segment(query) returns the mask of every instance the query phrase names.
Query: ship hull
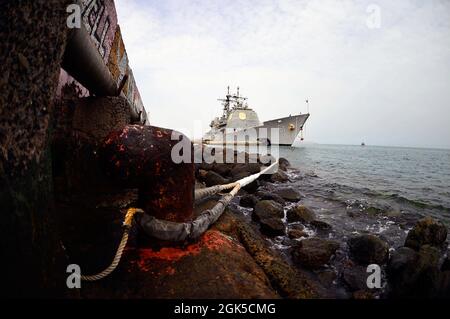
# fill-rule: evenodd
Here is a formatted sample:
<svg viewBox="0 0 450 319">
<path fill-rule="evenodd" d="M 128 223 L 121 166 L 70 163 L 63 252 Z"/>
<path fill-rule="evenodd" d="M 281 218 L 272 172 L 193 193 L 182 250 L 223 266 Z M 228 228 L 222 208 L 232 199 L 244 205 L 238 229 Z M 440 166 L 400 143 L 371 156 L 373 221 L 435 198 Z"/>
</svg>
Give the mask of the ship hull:
<svg viewBox="0 0 450 319">
<path fill-rule="evenodd" d="M 254 145 L 258 144 L 279 145 L 291 146 L 297 140 L 301 140 L 299 134 L 310 114 L 304 114 L 302 115 L 296 115 L 272 120 L 264 122 L 262 125 L 251 128 L 241 129 L 228 129 L 224 132 L 216 131 L 217 132 L 211 131 L 206 134 L 203 140 L 204 144 L 219 145 L 226 145 L 230 144 L 237 145 Z"/>
</svg>

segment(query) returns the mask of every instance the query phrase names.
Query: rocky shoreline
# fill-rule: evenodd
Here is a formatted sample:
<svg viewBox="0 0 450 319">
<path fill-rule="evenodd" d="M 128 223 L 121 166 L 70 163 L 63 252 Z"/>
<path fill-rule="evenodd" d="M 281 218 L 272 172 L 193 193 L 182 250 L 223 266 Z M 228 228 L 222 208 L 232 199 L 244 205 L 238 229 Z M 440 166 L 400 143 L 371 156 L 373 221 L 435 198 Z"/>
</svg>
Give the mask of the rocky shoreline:
<svg viewBox="0 0 450 319">
<path fill-rule="evenodd" d="M 254 183 L 244 188 L 215 227 L 222 230 L 223 219 L 232 219 L 238 229 L 251 229 L 250 240 L 259 239 L 258 244 L 266 247 L 266 254 L 275 254 L 281 263 L 285 264 L 283 271 L 296 273 L 295 278 L 303 278 L 302 283 L 290 283 L 295 287 L 309 287 L 309 294 L 304 293 L 305 288 L 299 288 L 299 296 L 294 293 L 280 294 L 285 297 L 352 298 L 361 299 L 383 298 L 450 297 L 450 267 L 447 237 L 447 227 L 437 220 L 427 217 L 417 220 L 413 228 L 408 232 L 403 246 L 395 247 L 379 234 L 373 233 L 354 234 L 346 240 L 335 238 L 332 233 L 335 226 L 321 219 L 316 212 L 305 204 L 306 198 L 291 182 L 290 176 L 299 169 L 292 168 L 286 159 L 281 158 L 278 173 L 264 176 Z M 210 186 L 234 181 L 258 171 L 261 164 L 207 164 L 196 164 L 196 175 L 198 182 L 206 186 Z M 373 263 L 379 265 L 381 272 L 381 288 L 367 288 L 367 278 L 371 273 L 366 268 Z M 233 234 L 248 249 L 246 243 L 242 241 L 242 234 Z M 276 276 L 274 286 L 282 278 Z M 290 276 L 283 273 L 283 278 Z"/>
</svg>

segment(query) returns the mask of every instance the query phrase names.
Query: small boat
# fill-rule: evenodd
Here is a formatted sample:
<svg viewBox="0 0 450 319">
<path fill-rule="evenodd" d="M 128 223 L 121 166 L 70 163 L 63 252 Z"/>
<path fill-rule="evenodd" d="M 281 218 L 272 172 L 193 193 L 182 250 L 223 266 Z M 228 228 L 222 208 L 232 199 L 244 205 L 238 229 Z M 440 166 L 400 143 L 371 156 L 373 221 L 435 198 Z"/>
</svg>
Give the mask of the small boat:
<svg viewBox="0 0 450 319">
<path fill-rule="evenodd" d="M 363 142 L 362 141 L 361 146 L 365 146 L 365 143 Z"/>
</svg>

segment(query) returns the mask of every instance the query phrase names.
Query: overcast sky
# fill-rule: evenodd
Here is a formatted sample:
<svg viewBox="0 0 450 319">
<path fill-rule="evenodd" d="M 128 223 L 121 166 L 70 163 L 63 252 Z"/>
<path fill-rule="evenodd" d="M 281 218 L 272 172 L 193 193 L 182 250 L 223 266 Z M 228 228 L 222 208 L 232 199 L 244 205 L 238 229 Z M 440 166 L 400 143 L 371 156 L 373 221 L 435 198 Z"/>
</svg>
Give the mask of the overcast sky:
<svg viewBox="0 0 450 319">
<path fill-rule="evenodd" d="M 321 143 L 357 144 L 413 146 L 450 147 L 450 1 L 417 0 L 355 1 L 329 1 L 325 0 L 305 1 L 277 0 L 231 1 L 145 0 L 116 0 L 119 22 L 132 68 L 152 125 L 177 129 L 189 135 L 194 134 L 195 120 L 200 121 L 205 132 L 212 118 L 221 114 L 221 105 L 216 101 L 225 95 L 227 86 L 240 86 L 242 94 L 248 97 L 249 106 L 255 109 L 262 121 L 306 111 L 305 99 L 309 99 L 311 116 L 306 126 L 306 141 Z"/>
</svg>

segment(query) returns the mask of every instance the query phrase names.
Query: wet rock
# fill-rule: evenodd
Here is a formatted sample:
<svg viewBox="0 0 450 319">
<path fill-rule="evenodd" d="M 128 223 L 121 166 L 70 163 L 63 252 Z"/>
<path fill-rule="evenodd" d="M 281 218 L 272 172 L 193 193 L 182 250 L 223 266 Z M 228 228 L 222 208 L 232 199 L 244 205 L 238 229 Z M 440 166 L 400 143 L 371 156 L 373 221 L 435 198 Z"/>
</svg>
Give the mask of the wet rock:
<svg viewBox="0 0 450 319">
<path fill-rule="evenodd" d="M 439 258 L 439 251 L 435 248 L 428 245 L 423 245 L 418 252 L 408 247 L 401 247 L 392 254 L 387 267 L 387 272 L 389 281 L 390 293 L 390 297 L 432 297 L 437 294 L 439 283 L 439 272 L 438 268 Z"/>
<path fill-rule="evenodd" d="M 325 222 L 317 220 L 314 220 L 310 222 L 310 224 L 311 226 L 318 230 L 325 231 L 330 231 L 332 228 L 333 227 L 329 224 Z"/>
<path fill-rule="evenodd" d="M 285 226 L 281 219 L 277 218 L 270 218 L 266 219 L 262 219 L 259 221 L 260 225 L 260 229 L 262 233 L 270 237 L 281 236 L 285 234 Z"/>
<path fill-rule="evenodd" d="M 284 170 L 282 171 L 287 171 L 287 167 L 288 169 L 291 165 L 290 162 L 286 159 L 282 157 L 280 157 L 279 160 L 279 169 Z"/>
<path fill-rule="evenodd" d="M 441 267 L 441 271 L 450 271 L 450 250 L 447 251 L 447 256 L 444 260 Z"/>
<path fill-rule="evenodd" d="M 450 294 L 450 271 L 443 271 L 445 272 L 440 273 L 439 277 L 438 286 L 438 296 L 442 298 L 449 298 Z"/>
<path fill-rule="evenodd" d="M 292 229 L 288 231 L 288 237 L 292 239 L 296 239 L 304 237 L 309 237 L 308 233 L 307 233 L 304 231 L 297 229 Z"/>
<path fill-rule="evenodd" d="M 290 226 L 290 229 L 300 230 L 300 231 L 304 230 L 305 227 L 301 224 L 294 224 Z"/>
<path fill-rule="evenodd" d="M 235 164 L 230 173 L 231 176 L 234 176 L 244 173 L 246 177 L 247 176 L 261 172 L 260 171 L 260 169 L 261 165 L 257 163 L 248 163 L 244 164 Z"/>
<path fill-rule="evenodd" d="M 107 280 L 95 282 L 88 285 L 83 285 L 81 291 L 82 296 L 86 298 L 121 298 L 125 296 L 129 298 L 259 298 L 279 298 L 278 294 L 274 291 L 265 273 L 243 246 L 237 241 L 215 230 L 209 230 L 196 241 L 180 247 L 164 247 L 160 249 L 155 249 L 148 247 L 131 247 L 126 250 L 121 263 L 116 271 Z"/>
<path fill-rule="evenodd" d="M 211 168 L 213 171 L 222 176 L 226 176 L 230 174 L 231 171 L 233 166 L 232 164 L 224 163 L 214 163 Z"/>
<path fill-rule="evenodd" d="M 288 186 L 286 187 L 278 188 L 274 190 L 274 193 L 279 196 L 288 201 L 294 202 L 298 201 L 304 197 L 298 190 L 290 186 Z"/>
<path fill-rule="evenodd" d="M 447 229 L 445 225 L 438 221 L 430 217 L 425 217 L 417 222 L 415 226 L 410 230 L 408 234 L 405 242 L 405 246 L 412 248 L 418 251 L 422 245 L 429 245 L 437 247 L 442 247 L 447 237 Z"/>
<path fill-rule="evenodd" d="M 283 183 L 289 181 L 289 177 L 288 176 L 284 171 L 280 170 L 277 171 L 277 172 L 271 175 L 270 176 L 270 181 L 274 183 Z"/>
<path fill-rule="evenodd" d="M 284 212 L 283 208 L 280 204 L 270 200 L 263 200 L 258 202 L 255 206 L 252 216 L 256 221 L 273 218 L 278 218 L 280 219 L 284 217 Z"/>
<path fill-rule="evenodd" d="M 287 221 L 290 222 L 300 222 L 309 223 L 313 221 L 316 217 L 314 211 L 307 207 L 302 205 L 299 205 L 292 208 L 287 211 Z"/>
<path fill-rule="evenodd" d="M 328 263 L 331 257 L 335 254 L 336 250 L 340 247 L 339 243 L 335 241 L 318 238 L 309 238 L 299 242 L 298 246 L 295 247 L 292 253 L 293 260 L 298 264 L 307 268 L 315 269 L 319 268 Z"/>
<path fill-rule="evenodd" d="M 326 293 L 322 289 L 316 282 L 311 280 L 302 270 L 294 268 L 285 261 L 285 259 L 267 245 L 267 241 L 254 231 L 250 225 L 244 221 L 239 223 L 238 229 L 240 241 L 269 278 L 274 288 L 284 297 L 298 299 L 320 297 L 324 297 Z"/>
<path fill-rule="evenodd" d="M 335 271 L 331 270 L 325 270 L 318 273 L 317 274 L 318 278 L 322 285 L 326 287 L 330 287 L 334 285 L 335 280 L 337 279 L 337 275 Z"/>
<path fill-rule="evenodd" d="M 353 299 L 363 299 L 361 300 L 373 299 L 374 297 L 372 293 L 366 290 L 358 290 L 360 291 L 355 291 L 352 296 L 353 296 Z"/>
<path fill-rule="evenodd" d="M 272 200 L 283 205 L 287 202 L 280 196 L 276 194 L 266 191 L 257 191 L 255 195 L 259 198 L 263 200 Z"/>
<path fill-rule="evenodd" d="M 199 170 L 200 178 L 205 184 L 208 187 L 216 185 L 220 185 L 229 183 L 230 181 L 227 179 L 218 174 L 213 171 L 205 171 L 201 170 L 200 172 Z"/>
<path fill-rule="evenodd" d="M 368 290 L 367 283 L 367 278 L 369 274 L 367 272 L 367 268 L 364 266 L 351 264 L 344 268 L 342 272 L 342 280 L 348 287 L 351 292 L 357 291 Z"/>
<path fill-rule="evenodd" d="M 387 243 L 376 236 L 372 235 L 362 235 L 349 239 L 348 244 L 350 252 L 352 259 L 362 264 L 366 265 L 371 264 L 377 264 L 381 265 L 387 261 L 389 254 L 389 247 Z"/>
<path fill-rule="evenodd" d="M 251 194 L 249 194 L 241 197 L 239 203 L 240 206 L 248 208 L 254 208 L 258 201 L 258 198 L 255 196 Z"/>
</svg>

